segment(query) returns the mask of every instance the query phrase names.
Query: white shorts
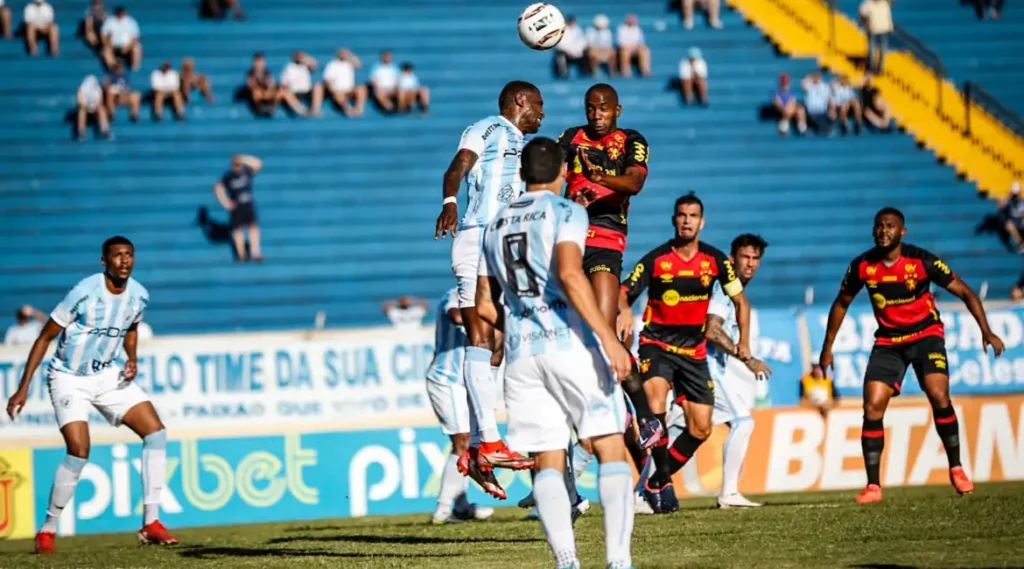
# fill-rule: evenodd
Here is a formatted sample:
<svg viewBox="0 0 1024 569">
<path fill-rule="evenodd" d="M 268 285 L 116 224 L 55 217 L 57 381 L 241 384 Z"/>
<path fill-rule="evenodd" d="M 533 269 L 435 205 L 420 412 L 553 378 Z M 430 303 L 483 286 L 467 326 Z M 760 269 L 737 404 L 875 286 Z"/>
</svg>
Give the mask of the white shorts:
<svg viewBox="0 0 1024 569">
<path fill-rule="evenodd" d="M 724 375 L 712 373 L 715 390 L 715 398 L 712 419 L 713 426 L 730 422 L 751 416 L 756 400 L 757 380 L 744 364 L 735 359 L 729 358 Z M 680 406 L 672 404 L 667 421 L 668 425 L 685 429 L 685 416 Z M 714 362 L 709 361 L 709 365 L 715 366 Z"/>
<path fill-rule="evenodd" d="M 442 431 L 445 435 L 465 434 L 470 432 L 470 412 L 466 387 L 461 383 L 445 383 L 428 380 L 426 382 L 426 391 L 435 415 L 440 423 Z"/>
<path fill-rule="evenodd" d="M 135 382 L 122 382 L 120 378 L 121 368 L 112 366 L 98 374 L 90 376 L 79 376 L 51 370 L 48 375 L 48 388 L 59 428 L 71 422 L 82 421 L 87 422 L 92 408 L 97 409 L 112 426 L 119 426 L 125 414 L 134 406 L 150 400 L 148 396 Z"/>
<path fill-rule="evenodd" d="M 505 399 L 508 416 L 507 440 L 510 447 L 518 452 L 538 452 L 564 449 L 569 442 L 574 427 L 580 439 L 624 432 L 626 416 L 624 397 L 620 386 L 615 381 L 604 354 L 598 349 L 589 350 L 581 347 L 576 350 L 522 358 L 508 365 L 505 372 Z"/>
<path fill-rule="evenodd" d="M 459 308 L 474 307 L 479 264 L 482 257 L 483 233 L 484 227 L 473 227 L 459 231 L 452 240 L 452 270 L 456 279 Z"/>
</svg>

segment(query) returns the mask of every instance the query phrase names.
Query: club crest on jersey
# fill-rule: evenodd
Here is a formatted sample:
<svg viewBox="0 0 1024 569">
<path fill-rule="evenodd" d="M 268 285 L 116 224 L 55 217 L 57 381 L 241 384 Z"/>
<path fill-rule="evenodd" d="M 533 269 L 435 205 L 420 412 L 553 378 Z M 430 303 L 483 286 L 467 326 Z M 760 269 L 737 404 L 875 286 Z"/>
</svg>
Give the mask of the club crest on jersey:
<svg viewBox="0 0 1024 569">
<path fill-rule="evenodd" d="M 507 184 L 502 187 L 497 196 L 497 200 L 502 203 L 511 203 L 515 196 L 515 192 L 511 184 Z"/>
<path fill-rule="evenodd" d="M 705 287 L 710 286 L 711 282 L 712 279 L 710 275 L 706 274 L 702 274 L 700 278 L 701 285 Z"/>
<path fill-rule="evenodd" d="M 612 160 L 616 160 L 621 154 L 620 150 L 612 145 L 607 150 L 608 157 Z"/>
<path fill-rule="evenodd" d="M 905 283 L 908 289 L 912 291 L 916 288 L 917 281 L 913 276 L 906 278 Z"/>
</svg>

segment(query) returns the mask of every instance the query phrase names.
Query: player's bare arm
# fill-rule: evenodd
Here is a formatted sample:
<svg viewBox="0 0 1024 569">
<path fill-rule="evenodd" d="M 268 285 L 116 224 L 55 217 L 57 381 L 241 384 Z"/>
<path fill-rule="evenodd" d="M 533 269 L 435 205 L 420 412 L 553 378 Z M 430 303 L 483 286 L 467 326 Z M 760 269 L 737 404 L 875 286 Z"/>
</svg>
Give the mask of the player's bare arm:
<svg viewBox="0 0 1024 569">
<path fill-rule="evenodd" d="M 626 289 L 620 289 L 618 301 L 618 314 L 616 324 L 616 331 L 620 337 L 624 339 L 632 335 L 634 324 L 634 317 Z"/>
<path fill-rule="evenodd" d="M 133 323 L 126 331 L 122 346 L 126 357 L 126 361 L 123 369 L 124 379 L 131 382 L 137 375 L 137 367 L 138 323 Z"/>
<path fill-rule="evenodd" d="M 642 189 L 647 177 L 647 170 L 639 166 L 632 166 L 626 169 L 622 175 L 613 175 L 605 173 L 593 164 L 584 150 L 580 149 L 578 154 L 583 170 L 584 175 L 591 181 L 614 191 L 634 195 L 638 194 Z"/>
<path fill-rule="evenodd" d="M 985 351 L 991 346 L 996 357 L 1000 356 L 1005 349 L 1003 341 L 990 329 L 984 307 L 979 297 L 967 284 L 956 276 L 946 289 L 962 300 L 966 307 L 978 324 L 982 334 L 982 344 Z"/>
<path fill-rule="evenodd" d="M 8 401 L 7 413 L 13 422 L 27 401 L 28 391 L 31 380 L 42 361 L 51 342 L 63 332 L 64 328 L 50 318 L 33 344 L 28 356 L 18 388 Z"/>
<path fill-rule="evenodd" d="M 453 158 L 443 177 L 443 197 L 445 201 L 436 224 L 435 239 L 444 237 L 448 234 L 455 235 L 458 221 L 458 206 L 454 200 L 457 196 L 461 182 L 475 165 L 478 157 L 475 153 L 467 149 L 460 149 Z"/>
<path fill-rule="evenodd" d="M 832 368 L 833 360 L 832 351 L 832 347 L 840 327 L 855 296 L 842 292 L 840 292 L 832 304 L 828 316 L 825 336 L 819 359 L 819 364 L 823 370 L 827 371 Z"/>
<path fill-rule="evenodd" d="M 263 166 L 263 163 L 261 159 L 255 156 L 249 155 L 243 155 L 239 158 L 245 166 L 246 166 L 251 170 L 253 174 L 257 173 L 261 171 Z"/>
<path fill-rule="evenodd" d="M 738 355 L 737 344 L 732 340 L 724 329 L 724 319 L 720 316 L 713 314 L 709 314 L 706 323 L 706 327 L 705 338 L 717 348 L 731 356 L 741 360 L 750 371 L 759 379 L 768 377 L 772 372 L 771 368 L 762 361 L 757 358 L 753 357 L 744 360 Z"/>
</svg>

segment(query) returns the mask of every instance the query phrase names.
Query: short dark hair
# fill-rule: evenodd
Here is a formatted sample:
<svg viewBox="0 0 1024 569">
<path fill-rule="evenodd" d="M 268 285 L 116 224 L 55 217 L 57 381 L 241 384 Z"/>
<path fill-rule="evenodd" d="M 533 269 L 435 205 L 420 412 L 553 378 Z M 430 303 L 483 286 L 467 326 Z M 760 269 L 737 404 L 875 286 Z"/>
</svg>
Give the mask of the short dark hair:
<svg viewBox="0 0 1024 569">
<path fill-rule="evenodd" d="M 692 191 L 687 194 L 679 197 L 675 202 L 673 210 L 673 216 L 679 210 L 680 206 L 687 205 L 698 205 L 700 208 L 701 216 L 703 216 L 704 210 L 703 202 Z"/>
<path fill-rule="evenodd" d="M 874 219 L 876 220 L 880 217 L 884 215 L 891 215 L 895 216 L 899 219 L 902 224 L 905 224 L 905 216 L 901 211 L 894 207 L 886 206 L 879 210 L 876 214 Z"/>
<path fill-rule="evenodd" d="M 116 15 L 123 14 L 127 12 L 126 8 L 122 5 L 119 5 L 115 7 L 114 12 Z"/>
<path fill-rule="evenodd" d="M 413 70 L 413 64 L 410 62 L 404 62 L 401 66 L 401 70 L 406 71 Z"/>
<path fill-rule="evenodd" d="M 612 100 L 616 104 L 618 104 L 619 100 L 618 94 L 615 88 L 609 84 L 603 83 L 599 83 L 592 86 L 586 91 L 584 99 L 588 99 L 592 95 L 601 94 Z"/>
<path fill-rule="evenodd" d="M 557 142 L 549 138 L 543 137 L 536 137 L 523 147 L 521 160 L 523 181 L 527 184 L 545 184 L 554 182 L 558 177 L 565 159 L 564 152 Z"/>
<path fill-rule="evenodd" d="M 522 93 L 539 93 L 539 89 L 531 83 L 525 81 L 515 80 L 506 84 L 500 93 L 498 101 L 499 110 L 503 110 L 514 104 L 516 96 Z"/>
<path fill-rule="evenodd" d="M 768 246 L 768 242 L 761 236 L 757 234 L 747 233 L 738 236 L 731 242 L 731 253 L 734 257 L 740 249 L 744 247 L 753 247 L 759 254 L 763 254 L 765 250 Z"/>
<path fill-rule="evenodd" d="M 102 254 L 103 258 L 106 258 L 113 247 L 119 245 L 129 245 L 134 251 L 134 244 L 127 238 L 119 235 L 108 238 L 102 245 Z"/>
</svg>

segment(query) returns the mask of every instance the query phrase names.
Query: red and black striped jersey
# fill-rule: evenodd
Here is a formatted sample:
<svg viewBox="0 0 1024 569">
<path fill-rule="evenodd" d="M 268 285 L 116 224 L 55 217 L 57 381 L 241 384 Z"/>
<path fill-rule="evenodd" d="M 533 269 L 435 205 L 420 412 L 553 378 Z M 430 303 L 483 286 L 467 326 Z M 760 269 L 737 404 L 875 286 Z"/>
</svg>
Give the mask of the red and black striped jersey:
<svg viewBox="0 0 1024 569">
<path fill-rule="evenodd" d="M 881 255 L 874 248 L 857 257 L 851 262 L 841 286 L 841 293 L 854 296 L 865 286 L 868 290 L 875 317 L 879 326 L 875 336 L 877 345 L 901 344 L 929 336 L 944 336 L 944 330 L 934 298 L 930 291 L 931 282 L 946 288 L 957 278 L 946 263 L 932 253 L 909 244 L 903 244 L 900 257 L 891 265 L 886 263 Z"/>
<path fill-rule="evenodd" d="M 595 183 L 586 178 L 577 152 L 582 149 L 593 164 L 607 174 L 616 176 L 623 175 L 629 167 L 647 168 L 649 153 L 647 141 L 639 132 L 627 129 L 618 129 L 596 140 L 589 139 L 584 127 L 573 127 L 566 130 L 559 138 L 559 143 L 566 155 L 568 167 L 566 196 L 570 199 L 582 191 L 590 189 L 598 196 L 587 208 L 590 220 L 590 224 L 586 246 L 613 249 L 621 252 L 625 250 L 627 227 L 627 218 L 630 196 Z"/>
<path fill-rule="evenodd" d="M 640 335 L 640 344 L 655 344 L 668 351 L 696 359 L 704 359 L 707 353 L 705 342 L 705 323 L 715 280 L 720 283 L 724 292 L 731 298 L 742 292 L 742 286 L 731 263 L 723 252 L 701 242 L 696 253 L 689 261 L 680 256 L 668 242 L 650 252 L 642 258 L 622 284 L 622 288 L 631 306 L 646 288 L 648 292 L 647 308 L 644 313 L 644 327 Z"/>
</svg>

